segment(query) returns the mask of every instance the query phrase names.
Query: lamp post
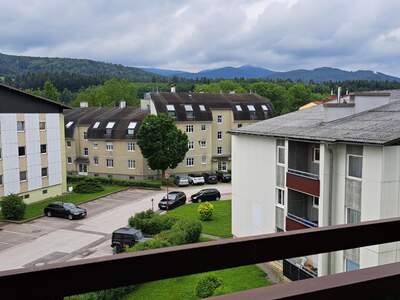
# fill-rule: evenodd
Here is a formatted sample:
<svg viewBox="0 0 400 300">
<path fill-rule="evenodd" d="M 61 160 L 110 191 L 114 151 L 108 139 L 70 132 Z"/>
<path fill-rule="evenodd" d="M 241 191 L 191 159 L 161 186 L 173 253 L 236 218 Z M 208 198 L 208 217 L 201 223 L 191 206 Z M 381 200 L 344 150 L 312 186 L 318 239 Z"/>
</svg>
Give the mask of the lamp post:
<svg viewBox="0 0 400 300">
<path fill-rule="evenodd" d="M 151 201 L 152 210 L 154 213 L 154 198 L 152 198 Z"/>
<path fill-rule="evenodd" d="M 169 202 L 168 189 L 169 185 L 168 184 L 168 180 L 170 176 L 170 173 L 166 172 L 165 175 L 165 179 L 167 179 L 166 181 L 167 187 L 167 191 L 166 189 L 167 193 L 166 197 L 167 199 L 167 213 L 169 210 Z"/>
</svg>

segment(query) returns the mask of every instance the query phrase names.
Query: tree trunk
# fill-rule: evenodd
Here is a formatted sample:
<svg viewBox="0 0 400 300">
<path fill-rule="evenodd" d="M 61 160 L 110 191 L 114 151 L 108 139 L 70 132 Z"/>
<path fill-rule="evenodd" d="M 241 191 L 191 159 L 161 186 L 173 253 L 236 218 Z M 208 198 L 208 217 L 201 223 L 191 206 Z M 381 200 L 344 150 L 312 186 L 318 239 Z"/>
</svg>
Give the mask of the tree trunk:
<svg viewBox="0 0 400 300">
<path fill-rule="evenodd" d="M 161 170 L 162 172 L 161 177 L 162 181 L 165 181 L 165 170 Z"/>
</svg>

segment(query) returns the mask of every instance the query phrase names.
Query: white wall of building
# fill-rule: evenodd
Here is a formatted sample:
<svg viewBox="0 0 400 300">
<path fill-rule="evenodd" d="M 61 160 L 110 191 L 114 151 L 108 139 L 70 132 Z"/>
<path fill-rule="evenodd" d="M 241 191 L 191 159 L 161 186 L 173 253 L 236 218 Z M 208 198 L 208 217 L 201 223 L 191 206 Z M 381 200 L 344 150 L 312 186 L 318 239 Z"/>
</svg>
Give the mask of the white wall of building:
<svg viewBox="0 0 400 300">
<path fill-rule="evenodd" d="M 28 190 L 34 190 L 42 187 L 41 164 L 40 141 L 39 116 L 39 114 L 35 113 L 34 113 L 24 115 L 25 123 L 25 136 L 26 146 L 27 164 L 27 168 Z"/>
<path fill-rule="evenodd" d="M 275 232 L 275 206 L 276 154 L 275 156 L 276 143 L 275 139 L 241 135 L 240 137 L 236 136 L 232 136 L 232 221 L 232 231 L 234 236 L 242 237 L 245 236 L 271 233 Z"/>
<path fill-rule="evenodd" d="M 58 114 L 54 114 L 48 113 L 46 115 L 47 137 L 48 166 L 48 170 L 49 186 L 63 183 L 62 182 L 62 168 L 61 147 L 60 124 L 60 117 Z"/>
</svg>

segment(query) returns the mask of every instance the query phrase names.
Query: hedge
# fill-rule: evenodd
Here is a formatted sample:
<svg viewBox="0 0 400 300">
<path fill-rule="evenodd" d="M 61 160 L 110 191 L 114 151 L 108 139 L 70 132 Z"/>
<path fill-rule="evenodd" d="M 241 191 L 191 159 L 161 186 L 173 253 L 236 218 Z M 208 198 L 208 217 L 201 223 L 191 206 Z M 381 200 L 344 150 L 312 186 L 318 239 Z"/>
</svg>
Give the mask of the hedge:
<svg viewBox="0 0 400 300">
<path fill-rule="evenodd" d="M 177 218 L 172 216 L 166 215 L 160 215 L 156 214 L 150 210 L 135 214 L 135 216 L 129 218 L 128 222 L 130 226 L 141 230 L 144 234 L 153 235 L 157 234 L 163 231 L 168 230 L 177 222 Z"/>
<path fill-rule="evenodd" d="M 19 220 L 23 219 L 25 213 L 26 207 L 26 205 L 23 200 L 20 196 L 14 194 L 10 194 L 10 195 L 3 197 L 3 198 L 0 202 L 1 213 L 2 215 L 5 219 L 14 220 Z"/>
<path fill-rule="evenodd" d="M 156 188 L 158 189 L 161 188 L 161 181 L 159 180 L 127 180 L 110 178 L 106 177 L 102 177 L 98 176 L 99 177 L 77 176 L 68 176 L 67 178 L 69 183 L 77 183 L 81 182 L 86 179 L 89 178 L 89 180 L 94 180 L 100 184 L 109 185 L 128 186 L 133 187 Z"/>
</svg>

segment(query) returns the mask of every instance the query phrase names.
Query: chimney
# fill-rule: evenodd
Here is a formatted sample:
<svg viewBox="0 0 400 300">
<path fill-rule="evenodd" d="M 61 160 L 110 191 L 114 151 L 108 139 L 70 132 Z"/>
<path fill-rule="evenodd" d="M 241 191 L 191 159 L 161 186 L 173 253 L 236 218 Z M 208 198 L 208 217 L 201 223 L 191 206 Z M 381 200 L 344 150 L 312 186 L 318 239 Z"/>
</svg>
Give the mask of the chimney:
<svg viewBox="0 0 400 300">
<path fill-rule="evenodd" d="M 80 102 L 80 107 L 83 108 L 88 107 L 88 102 L 84 101 L 82 102 Z"/>
<path fill-rule="evenodd" d="M 175 86 L 171 86 L 170 92 L 172 93 L 176 93 L 176 87 Z"/>
<path fill-rule="evenodd" d="M 126 101 L 125 100 L 121 100 L 119 103 L 119 108 L 123 109 L 124 108 L 126 107 Z"/>
<path fill-rule="evenodd" d="M 340 103 L 341 95 L 341 87 L 339 85 L 338 89 L 337 100 L 338 103 Z"/>
</svg>

